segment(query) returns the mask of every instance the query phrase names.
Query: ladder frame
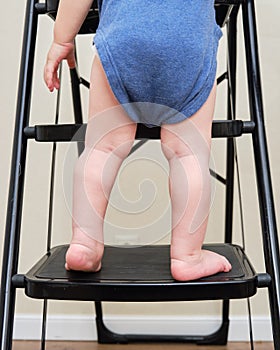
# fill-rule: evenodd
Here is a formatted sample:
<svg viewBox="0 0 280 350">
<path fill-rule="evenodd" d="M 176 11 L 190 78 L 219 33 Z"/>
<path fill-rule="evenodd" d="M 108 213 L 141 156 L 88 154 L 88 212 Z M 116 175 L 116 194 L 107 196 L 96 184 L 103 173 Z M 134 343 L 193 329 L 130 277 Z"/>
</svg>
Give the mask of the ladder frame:
<svg viewBox="0 0 280 350">
<path fill-rule="evenodd" d="M 38 22 L 38 17 L 43 6 L 36 0 L 27 0 L 18 93 L 10 180 L 3 259 L 0 302 L 0 350 L 12 350 L 12 339 L 16 293 L 16 289 L 22 287 L 22 281 L 17 277 L 20 242 L 20 232 L 24 191 L 24 183 L 28 137 L 24 134 L 24 129 L 29 126 L 30 103 L 32 92 L 32 81 Z M 279 266 L 279 249 L 273 195 L 265 128 L 259 62 L 255 8 L 254 0 L 233 1 L 219 0 L 220 5 L 231 3 L 236 6 L 241 3 L 246 53 L 247 77 L 248 83 L 250 111 L 251 120 L 255 125 L 252 136 L 257 179 L 260 215 L 262 227 L 263 246 L 266 268 L 266 272 L 270 277 L 270 282 L 268 286 L 267 278 L 263 285 L 268 287 L 274 343 L 275 350 L 280 348 L 280 312 L 279 308 L 280 300 L 279 285 L 280 281 Z M 228 77 L 230 94 L 228 98 L 228 119 L 232 119 L 235 115 L 236 73 L 236 12 L 235 20 L 230 20 L 228 27 L 229 66 Z M 225 242 L 232 243 L 232 215 L 234 172 L 234 152 L 232 138 L 227 140 L 227 176 Z M 227 339 L 229 307 L 229 300 L 223 301 L 222 324 L 220 328 L 218 337 L 224 345 Z M 99 338 L 106 338 L 109 332 L 103 323 L 101 302 L 96 302 L 97 324 L 99 328 Z M 75 122 L 81 125 L 82 121 L 79 109 L 76 105 Z M 109 341 L 120 335 L 109 334 Z M 78 92 L 78 88 L 73 88 L 73 94 Z M 173 337 L 170 341 L 177 341 Z M 262 286 L 261 280 L 258 286 Z"/>
</svg>

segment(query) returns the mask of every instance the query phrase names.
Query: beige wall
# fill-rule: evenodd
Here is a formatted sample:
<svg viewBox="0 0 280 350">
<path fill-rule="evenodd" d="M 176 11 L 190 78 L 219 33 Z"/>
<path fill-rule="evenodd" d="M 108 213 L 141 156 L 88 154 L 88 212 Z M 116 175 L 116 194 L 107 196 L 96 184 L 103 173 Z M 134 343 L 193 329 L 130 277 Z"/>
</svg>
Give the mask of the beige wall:
<svg viewBox="0 0 280 350">
<path fill-rule="evenodd" d="M 0 199 L 0 248 L 2 252 L 2 246 L 5 218 L 9 169 L 14 120 L 23 25 L 25 1 L 6 1 L 2 4 L 1 35 L 1 77 L 0 110 L 2 115 L 0 132 L 1 166 Z M 278 0 L 257 0 L 258 27 L 267 131 L 277 216 L 280 212 L 279 193 L 279 184 L 280 166 L 278 150 L 280 124 L 278 107 L 280 98 L 279 78 L 280 74 L 280 26 L 279 22 L 280 6 Z M 46 232 L 46 219 L 50 149 L 50 145 L 30 143 L 28 155 L 29 163 L 27 170 L 26 197 L 24 209 L 20 262 L 20 272 L 25 272 L 44 253 Z M 245 227 L 248 254 L 257 270 L 264 271 L 261 247 L 260 225 L 258 211 L 250 135 L 238 140 L 238 155 L 240 164 L 245 216 Z M 47 18 L 40 18 L 39 27 L 38 43 L 35 60 L 34 91 L 32 102 L 31 124 L 40 123 L 51 123 L 54 117 L 55 97 L 48 92 L 43 83 L 42 70 L 52 33 L 52 22 Z M 159 144 L 151 143 L 134 156 L 142 159 L 127 165 L 121 181 L 126 182 L 128 178 L 139 176 L 138 181 L 145 179 L 145 173 L 141 169 L 147 169 L 157 182 L 157 191 L 156 203 L 163 203 L 167 208 L 166 163 L 159 151 Z M 163 305 L 113 304 L 106 305 L 106 311 L 111 314 L 161 315 L 216 315 L 220 309 L 220 303 L 180 303 Z M 62 180 L 66 170 L 62 167 L 56 176 L 56 195 L 54 233 L 54 244 L 67 243 L 70 238 L 70 217 L 63 192 Z M 224 197 L 222 186 L 218 184 L 213 187 L 214 199 L 206 241 L 221 241 L 223 232 L 222 222 Z M 240 43 L 238 61 L 238 117 L 248 117 L 246 82 L 244 78 L 244 50 Z M 51 302 L 51 313 L 87 314 L 93 312 L 90 303 L 68 302 Z M 78 40 L 80 72 L 88 78 L 92 56 L 90 35 Z M 20 290 L 18 294 L 17 313 L 41 313 L 41 302 L 27 299 Z M 72 112 L 69 102 L 69 84 L 67 72 L 64 73 L 64 90 L 62 98 L 61 118 L 62 122 L 72 122 Z M 213 140 L 213 161 L 218 172 L 224 174 L 224 152 L 225 140 Z M 259 315 L 267 315 L 267 294 L 262 290 L 253 299 L 253 313 Z M 216 112 L 216 119 L 224 119 L 224 88 L 220 87 L 218 94 Z M 63 164 L 64 160 L 74 149 L 65 144 L 58 147 L 58 164 Z M 118 217 L 111 207 L 107 219 L 114 225 L 125 225 L 129 217 Z M 238 204 L 235 209 L 234 233 L 235 241 L 240 243 L 240 221 L 238 215 Z M 244 301 L 233 301 L 232 306 L 232 313 L 238 315 L 246 314 Z M 223 72 L 224 63 L 224 38 L 221 44 L 219 55 L 219 72 Z M 87 91 L 83 95 L 85 112 L 87 107 Z M 163 232 L 164 226 L 156 225 L 154 231 Z M 143 160 L 149 156 L 158 161 Z M 105 233 L 112 235 L 110 225 Z M 133 201 L 140 195 L 135 190 Z M 134 183 L 136 189 L 138 190 L 138 183 Z M 143 184 L 143 192 L 147 184 Z M 243 34 L 239 29 L 240 38 Z M 162 191 L 163 197 L 158 196 Z M 148 215 L 147 220 L 152 220 Z M 115 191 L 116 201 L 118 197 Z"/>
</svg>

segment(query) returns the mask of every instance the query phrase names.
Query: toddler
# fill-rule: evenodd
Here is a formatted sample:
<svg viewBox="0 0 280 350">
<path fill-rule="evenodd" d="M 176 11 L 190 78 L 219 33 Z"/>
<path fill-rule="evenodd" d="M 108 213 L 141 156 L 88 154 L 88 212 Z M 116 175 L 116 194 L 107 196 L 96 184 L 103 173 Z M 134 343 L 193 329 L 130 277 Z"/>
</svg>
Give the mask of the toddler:
<svg viewBox="0 0 280 350">
<path fill-rule="evenodd" d="M 212 121 L 215 102 L 216 53 L 221 32 L 215 20 L 214 0 L 104 0 L 99 2 L 100 21 L 94 40 L 96 51 L 93 62 L 90 82 L 89 115 L 84 151 L 77 161 L 74 173 L 73 214 L 73 233 L 71 243 L 66 255 L 65 269 L 94 272 L 100 270 L 104 248 L 103 237 L 103 225 L 109 196 L 120 166 L 129 153 L 134 141 L 137 122 L 161 127 L 161 148 L 169 163 L 169 186 L 172 210 L 171 265 L 171 273 L 174 279 L 181 281 L 197 279 L 220 272 L 227 272 L 232 268 L 226 258 L 213 252 L 202 249 L 209 214 L 211 193 L 209 166 Z M 44 79 L 49 90 L 59 89 L 58 66 L 62 60 L 66 59 L 70 68 L 75 68 L 74 39 L 92 4 L 92 0 L 60 0 L 54 31 L 54 39 L 48 54 L 44 72 Z"/>
</svg>

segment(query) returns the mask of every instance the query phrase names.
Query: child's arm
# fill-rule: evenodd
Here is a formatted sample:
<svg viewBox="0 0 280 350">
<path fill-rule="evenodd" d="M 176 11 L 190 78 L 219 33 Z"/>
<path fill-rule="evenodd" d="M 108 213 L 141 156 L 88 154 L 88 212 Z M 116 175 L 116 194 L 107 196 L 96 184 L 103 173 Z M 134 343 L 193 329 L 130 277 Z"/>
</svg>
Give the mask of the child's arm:
<svg viewBox="0 0 280 350">
<path fill-rule="evenodd" d="M 93 0 L 60 0 L 59 6 L 55 23 L 54 32 L 54 41 L 63 44 L 68 43 L 72 43 L 81 26 L 87 15 L 90 9 Z"/>
<path fill-rule="evenodd" d="M 92 4 L 93 0 L 60 0 L 57 16 L 54 28 L 54 39 L 51 47 L 48 53 L 44 71 L 44 81 L 51 92 L 54 88 L 58 89 L 60 84 L 57 74 L 57 72 L 60 62 L 64 59 L 66 59 L 70 68 L 75 68 L 74 45 L 74 39 L 87 15 Z"/>
</svg>

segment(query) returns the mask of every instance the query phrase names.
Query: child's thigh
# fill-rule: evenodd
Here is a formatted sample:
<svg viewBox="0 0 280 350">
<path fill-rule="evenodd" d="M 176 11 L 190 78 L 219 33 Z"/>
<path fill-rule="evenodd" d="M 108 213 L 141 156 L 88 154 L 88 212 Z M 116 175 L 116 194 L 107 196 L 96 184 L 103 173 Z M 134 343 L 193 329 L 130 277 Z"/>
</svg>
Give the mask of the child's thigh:
<svg viewBox="0 0 280 350">
<path fill-rule="evenodd" d="M 136 125 L 128 116 L 117 100 L 111 89 L 99 58 L 97 54 L 93 62 L 91 76 L 91 82 L 89 102 L 89 117 L 86 135 L 86 146 L 108 152 L 115 151 L 116 153 L 120 152 L 119 156 L 124 156 L 123 153 L 127 153 L 131 147 L 135 137 Z"/>
<path fill-rule="evenodd" d="M 192 116 L 181 122 L 174 124 L 164 124 L 161 128 L 161 143 L 163 152 L 168 159 L 174 156 L 180 157 L 188 155 L 194 155 L 203 154 L 209 156 L 210 151 L 212 123 L 215 104 L 216 92 L 216 84 L 212 90 L 208 98 L 202 107 Z"/>
<path fill-rule="evenodd" d="M 102 112 L 106 109 L 114 107 L 120 105 L 114 94 L 110 86 L 101 62 L 97 52 L 96 53 L 93 60 L 90 79 L 89 107 L 89 120 L 95 115 Z"/>
</svg>

